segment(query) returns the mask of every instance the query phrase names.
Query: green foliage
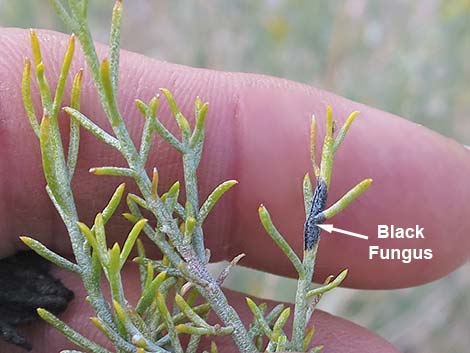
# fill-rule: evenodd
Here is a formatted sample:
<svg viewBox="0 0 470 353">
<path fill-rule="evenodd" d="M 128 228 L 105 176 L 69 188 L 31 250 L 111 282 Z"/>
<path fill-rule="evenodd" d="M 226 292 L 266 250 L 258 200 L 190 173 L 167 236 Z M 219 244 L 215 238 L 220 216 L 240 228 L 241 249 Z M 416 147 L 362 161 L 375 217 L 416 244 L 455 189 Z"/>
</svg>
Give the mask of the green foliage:
<svg viewBox="0 0 470 353">
<path fill-rule="evenodd" d="M 303 261 L 300 260 L 283 236 L 275 227 L 265 206 L 261 205 L 259 209 L 259 217 L 266 231 L 291 262 L 299 275 L 294 310 L 293 326 L 290 342 L 285 334 L 279 327 L 279 321 L 283 315 L 289 316 L 290 312 L 283 311 L 279 316 L 272 329 L 265 320 L 261 311 L 252 300 L 248 299 L 247 302 L 264 336 L 268 337 L 269 341 L 266 350 L 270 352 L 282 350 L 287 351 L 307 351 L 314 332 L 308 328 L 311 316 L 322 295 L 340 285 L 345 278 L 348 271 L 344 270 L 333 280 L 334 276 L 328 277 L 322 287 L 311 289 L 320 231 L 316 225 L 339 213 L 364 192 L 372 183 L 372 179 L 366 179 L 348 192 L 339 200 L 330 207 L 326 209 L 326 202 L 331 178 L 334 155 L 344 138 L 352 122 L 358 114 L 357 112 L 352 113 L 335 138 L 334 133 L 334 123 L 331 106 L 326 108 L 326 131 L 323 145 L 320 166 L 316 161 L 316 117 L 312 117 L 310 137 L 310 155 L 316 179 L 315 193 L 312 189 L 312 184 L 308 173 L 304 178 L 302 187 L 304 194 L 304 204 L 307 221 L 305 227 Z M 308 351 L 317 352 L 321 350 L 323 346 L 317 346 Z"/>
<path fill-rule="evenodd" d="M 314 193 L 308 174 L 304 182 L 304 199 L 307 220 L 313 227 L 306 228 L 304 256 L 302 262 L 274 225 L 266 208 L 260 206 L 259 213 L 262 224 L 273 240 L 291 261 L 299 275 L 298 288 L 293 312 L 294 324 L 291 335 L 285 331 L 292 309 L 279 304 L 266 314 L 267 306 L 246 298 L 254 319 L 248 329 L 225 297 L 221 286 L 231 270 L 245 254 L 239 254 L 217 278 L 208 271 L 209 252 L 204 245 L 203 222 L 221 197 L 236 184 L 234 179 L 218 185 L 201 206 L 199 199 L 197 170 L 201 157 L 208 104 L 197 98 L 195 104 L 195 123 L 193 127 L 180 111 L 172 94 L 166 89 L 161 90 L 178 126 L 181 137 L 174 136 L 158 119 L 159 97 L 152 98 L 148 104 L 136 99 L 136 104 L 145 120 L 140 146 L 136 146 L 131 139 L 117 103 L 120 30 L 123 4 L 118 0 L 114 6 L 109 47 L 109 58 L 99 62 L 87 23 L 88 1 L 68 0 L 67 8 L 60 0 L 51 0 L 54 9 L 79 39 L 90 71 L 113 132 L 109 134 L 80 111 L 80 93 L 82 70 L 76 74 L 72 85 L 71 104 L 63 109 L 71 118 L 69 147 L 67 153 L 63 150 L 58 117 L 75 47 L 75 35 L 71 37 L 61 68 L 56 91 L 53 95 L 47 82 L 46 71 L 41 57 L 40 42 L 35 32 L 30 31 L 36 77 L 44 113 L 39 121 L 34 112 L 30 90 L 31 62 L 26 59 L 22 83 L 23 100 L 28 118 L 39 140 L 47 192 L 68 230 L 76 262 L 72 263 L 31 238 L 22 237 L 23 241 L 35 251 L 56 264 L 81 276 L 90 304 L 97 315 L 90 320 L 110 341 L 117 352 L 168 352 L 191 353 L 198 349 L 201 337 L 230 335 L 240 352 L 267 351 L 308 351 L 314 330 L 307 327 L 316 304 L 322 295 L 340 284 L 347 274 L 346 269 L 335 280 L 331 275 L 319 289 L 311 288 L 320 231 L 316 224 L 342 211 L 370 185 L 369 178 L 355 187 L 329 209 L 325 208 L 334 155 L 357 113 L 352 114 L 335 139 L 331 107 L 327 109 L 326 122 L 327 127 L 320 166 L 315 163 L 315 141 L 316 121 L 312 119 L 311 146 L 312 160 L 317 185 Z M 123 215 L 133 225 L 123 244 L 108 245 L 105 227 L 124 197 L 125 184 L 119 185 L 102 212 L 98 212 L 92 226 L 79 221 L 71 185 L 77 159 L 81 127 L 122 154 L 128 167 L 103 166 L 91 168 L 89 173 L 130 178 L 137 184 L 140 195 L 126 194 L 126 201 L 129 211 Z M 146 168 L 151 139 L 157 133 L 182 155 L 186 200 L 180 204 L 180 184 L 177 180 L 165 193 L 158 189 L 159 171 L 154 165 L 150 176 Z M 142 291 L 135 307 L 127 300 L 121 276 L 121 271 L 136 243 L 139 256 L 134 260 L 139 264 Z M 86 352 L 104 353 L 108 350 L 87 339 L 44 309 L 38 309 L 38 314 Z M 143 232 L 163 253 L 163 260 L 149 259 L 138 237 Z M 112 303 L 107 303 L 103 295 L 100 282 L 102 272 L 109 285 Z M 210 310 L 216 314 L 221 324 L 207 321 Z M 150 223 L 142 215 L 142 208 L 154 219 Z M 185 335 L 189 336 L 189 343 L 185 348 L 180 339 Z M 213 342 L 210 351 L 216 353 L 218 348 Z M 318 352 L 323 346 L 315 346 L 310 352 Z M 322 184 L 326 187 L 325 192 L 316 192 Z"/>
</svg>

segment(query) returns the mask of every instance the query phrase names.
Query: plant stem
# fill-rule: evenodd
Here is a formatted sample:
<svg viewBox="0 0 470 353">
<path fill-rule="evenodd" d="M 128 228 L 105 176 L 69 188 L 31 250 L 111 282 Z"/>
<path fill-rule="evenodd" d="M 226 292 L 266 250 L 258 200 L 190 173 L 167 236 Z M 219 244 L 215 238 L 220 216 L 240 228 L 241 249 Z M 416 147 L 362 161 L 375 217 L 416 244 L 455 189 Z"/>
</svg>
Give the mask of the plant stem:
<svg viewBox="0 0 470 353">
<path fill-rule="evenodd" d="M 200 260 L 196 255 L 194 250 L 190 245 L 179 242 L 175 239 L 174 243 L 182 257 L 186 261 L 188 269 L 192 276 L 196 277 L 197 281 L 206 283 L 203 285 L 195 283 L 200 293 L 207 301 L 224 324 L 224 325 L 233 327 L 232 337 L 235 343 L 242 353 L 255 352 L 256 348 L 250 340 L 246 329 L 238 314 L 229 304 L 225 295 L 216 281 L 209 272 L 205 265 L 205 261 Z M 149 180 L 145 173 L 136 172 L 136 182 L 144 198 L 149 201 L 149 209 L 157 219 L 169 228 L 168 234 L 179 234 L 178 227 L 171 218 L 160 199 L 151 197 L 151 185 Z M 177 269 L 180 263 L 172 263 Z M 143 174 L 146 178 L 140 178 Z"/>
<path fill-rule="evenodd" d="M 196 169 L 197 169 L 197 161 L 201 156 L 195 156 L 193 151 L 189 153 L 184 153 L 183 155 L 184 177 L 187 199 L 191 204 L 194 210 L 197 212 L 199 211 L 199 200 Z M 205 250 L 202 227 L 198 224 L 195 228 L 192 237 L 192 244 L 197 256 L 200 260 L 205 262 Z"/>
<path fill-rule="evenodd" d="M 304 229 L 304 253 L 303 264 L 305 271 L 305 277 L 299 276 L 296 294 L 293 326 L 292 343 L 292 347 L 293 351 L 303 351 L 303 340 L 305 336 L 305 331 L 307 323 L 307 314 L 309 303 L 308 299 L 306 295 L 310 288 L 313 278 L 315 262 L 321 229 L 316 224 L 323 222 L 317 216 L 325 210 L 330 182 L 334 155 L 333 122 L 331 107 L 327 107 L 326 120 L 326 129 L 322 152 L 322 158 L 310 209 L 307 214 L 307 218 Z M 315 131 L 311 132 L 311 153 L 315 152 Z M 313 116 L 312 121 L 312 130 L 315 130 L 315 118 Z M 314 155 L 312 155 L 313 166 L 315 169 Z"/>
<path fill-rule="evenodd" d="M 210 287 L 206 290 L 200 292 L 208 302 L 224 324 L 233 328 L 232 337 L 234 341 L 241 353 L 250 353 L 258 351 L 249 338 L 248 333 L 238 314 L 232 306 L 230 306 L 224 294 L 219 286 L 215 282 L 210 284 Z"/>
<path fill-rule="evenodd" d="M 109 83 L 112 89 L 106 89 L 106 80 L 111 80 L 107 75 L 105 61 L 101 66 L 101 71 L 96 52 L 88 26 L 85 23 L 85 19 L 77 19 L 76 22 L 81 24 L 77 35 L 79 39 L 104 109 L 111 123 L 113 129 L 120 144 L 120 151 L 127 161 L 129 166 L 135 173 L 134 178 L 144 198 L 149 202 L 150 210 L 156 217 L 160 224 L 170 229 L 169 235 L 180 253 L 199 278 L 210 283 L 210 290 L 200 287 L 200 292 L 213 307 L 215 311 L 225 325 L 234 327 L 234 331 L 232 335 L 241 352 L 254 352 L 255 348 L 248 336 L 247 332 L 241 320 L 235 310 L 229 305 L 225 296 L 220 288 L 210 274 L 205 266 L 205 251 L 202 236 L 202 230 L 200 226 L 196 227 L 194 241 L 196 253 L 184 248 L 178 240 L 181 235 L 177 226 L 172 218 L 168 213 L 160 200 L 151 195 L 151 182 L 145 171 L 143 163 L 130 137 L 114 100 L 114 89 L 113 82 Z M 185 164 L 185 178 L 187 198 L 195 210 L 199 210 L 197 189 L 196 168 L 199 161 L 194 159 L 200 157 L 200 150 L 194 149 L 199 151 L 199 156 L 189 155 Z M 174 263 L 175 268 L 180 264 Z"/>
<path fill-rule="evenodd" d="M 312 249 L 304 251 L 304 259 L 303 263 L 305 270 L 305 276 L 298 279 L 295 301 L 294 317 L 292 339 L 292 350 L 300 352 L 303 351 L 303 340 L 305 336 L 305 332 L 307 316 L 308 302 L 306 299 L 306 295 L 310 288 L 312 281 L 316 256 L 318 247 L 318 242 Z"/>
</svg>

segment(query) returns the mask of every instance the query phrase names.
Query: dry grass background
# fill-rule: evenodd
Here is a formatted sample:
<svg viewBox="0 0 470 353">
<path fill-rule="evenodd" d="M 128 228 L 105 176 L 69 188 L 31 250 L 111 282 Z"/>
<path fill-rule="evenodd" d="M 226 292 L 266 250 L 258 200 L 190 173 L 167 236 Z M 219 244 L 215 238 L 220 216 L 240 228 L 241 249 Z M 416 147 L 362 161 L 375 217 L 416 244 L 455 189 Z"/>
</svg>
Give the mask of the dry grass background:
<svg viewBox="0 0 470 353">
<path fill-rule="evenodd" d="M 362 0 L 331 1 L 291 0 L 230 1 L 200 0 L 195 1 L 171 0 L 134 0 L 125 2 L 126 9 L 123 40 L 123 48 L 181 64 L 225 70 L 263 73 L 288 78 L 317 86 L 361 102 L 404 116 L 470 146 L 470 0 L 446 0 L 384 1 Z M 359 291 L 343 289 L 324 297 L 321 307 L 377 331 L 406 353 L 461 353 L 470 351 L 470 263 L 464 267 L 443 279 L 421 287 L 394 291 Z M 0 0 L 0 26 L 38 27 L 63 30 L 45 0 Z M 295 282 L 240 268 L 231 278 L 230 287 L 245 290 L 249 293 L 290 300 Z M 112 1 L 108 0 L 90 0 L 92 26 L 97 39 L 106 41 Z"/>
</svg>

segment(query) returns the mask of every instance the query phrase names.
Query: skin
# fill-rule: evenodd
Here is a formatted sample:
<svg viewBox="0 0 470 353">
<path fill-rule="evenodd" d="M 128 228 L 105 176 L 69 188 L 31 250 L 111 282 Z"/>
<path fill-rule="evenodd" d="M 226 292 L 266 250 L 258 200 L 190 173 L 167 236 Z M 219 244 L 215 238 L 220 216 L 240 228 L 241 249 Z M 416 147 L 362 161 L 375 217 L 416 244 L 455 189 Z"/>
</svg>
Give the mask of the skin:
<svg viewBox="0 0 470 353">
<path fill-rule="evenodd" d="M 368 241 L 337 235 L 322 234 L 315 280 L 320 281 L 344 268 L 351 269 L 345 285 L 356 288 L 385 289 L 408 287 L 435 280 L 449 273 L 468 260 L 470 245 L 470 189 L 467 184 L 470 173 L 470 152 L 452 140 L 403 119 L 311 87 L 281 79 L 251 74 L 228 73 L 197 69 L 160 62 L 130 52 L 122 52 L 119 102 L 132 136 L 137 142 L 143 121 L 132 101 L 137 97 L 147 102 L 161 86 L 171 89 L 186 117 L 191 117 L 195 94 L 211 104 L 207 121 L 207 138 L 199 172 L 202 199 L 220 182 L 229 179 L 236 179 L 241 183 L 223 199 L 206 223 L 206 246 L 212 250 L 213 260 L 230 259 L 242 252 L 247 253 L 242 265 L 282 275 L 294 276 L 293 269 L 262 229 L 257 216 L 257 207 L 261 202 L 267 206 L 274 221 L 296 251 L 301 252 L 304 215 L 301 193 L 301 181 L 304 173 L 311 170 L 308 151 L 310 115 L 314 112 L 319 122 L 320 139 L 323 133 L 325 105 L 332 105 L 339 126 L 354 109 L 361 112 L 336 157 L 329 199 L 330 204 L 363 178 L 374 178 L 374 184 L 352 207 L 334 219 L 335 226 L 371 236 Z M 70 250 L 64 229 L 45 193 L 37 140 L 29 126 L 22 107 L 20 85 L 23 60 L 31 55 L 27 30 L 3 29 L 0 33 L 0 142 L 2 150 L 0 161 L 0 234 L 2 241 L 0 256 L 7 256 L 23 248 L 17 236 L 23 234 L 34 237 L 60 253 L 70 255 Z M 120 180 L 88 175 L 87 168 L 105 165 L 122 165 L 123 161 L 115 152 L 84 131 L 82 136 L 78 168 L 74 183 L 80 217 L 89 224 L 96 211 L 101 209 Z M 325 352 L 397 352 L 392 346 L 373 333 L 352 323 L 322 312 L 316 312 L 313 319 L 318 331 L 313 342 L 325 344 Z M 62 318 L 80 331 L 104 341 L 91 327 L 88 319 L 91 315 L 77 278 L 58 269 L 57 274 L 76 293 L 76 298 Z M 148 167 L 159 166 L 162 191 L 182 175 L 179 155 L 157 138 Z M 368 245 L 395 248 L 432 248 L 433 260 L 411 262 L 368 260 Z M 54 32 L 41 31 L 39 36 L 42 43 L 46 73 L 52 86 L 59 69 L 67 38 Z M 37 352 L 54 352 L 71 345 L 45 324 L 37 323 L 27 329 Z M 376 240 L 377 224 L 392 224 L 404 227 L 419 225 L 424 228 L 425 239 L 400 241 L 388 239 Z M 109 128 L 89 77 L 85 72 L 82 111 L 100 125 Z M 117 218 L 109 228 L 109 243 L 122 240 L 130 226 Z M 130 265 L 124 275 L 129 298 L 135 298 L 138 293 L 135 269 Z M 242 294 L 229 292 L 228 296 L 246 320 L 250 319 Z M 166 104 L 161 103 L 160 120 L 174 131 L 175 124 Z M 85 66 L 79 51 L 72 67 L 72 73 Z M 229 340 L 219 346 L 223 352 L 231 352 Z M 106 57 L 105 48 L 100 46 L 100 58 Z M 0 342 L 0 352 L 7 347 Z M 136 189 L 128 182 L 129 190 Z M 68 119 L 63 115 L 64 127 Z"/>
</svg>

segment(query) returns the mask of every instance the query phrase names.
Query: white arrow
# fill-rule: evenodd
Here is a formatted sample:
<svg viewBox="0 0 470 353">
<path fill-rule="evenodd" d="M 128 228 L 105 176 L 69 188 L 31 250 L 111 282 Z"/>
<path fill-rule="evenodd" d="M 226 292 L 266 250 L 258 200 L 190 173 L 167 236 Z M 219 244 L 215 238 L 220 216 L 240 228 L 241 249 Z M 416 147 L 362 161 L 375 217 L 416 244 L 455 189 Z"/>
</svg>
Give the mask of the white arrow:
<svg viewBox="0 0 470 353">
<path fill-rule="evenodd" d="M 336 228 L 334 228 L 333 224 L 317 224 L 317 226 L 329 233 L 335 232 L 344 234 L 363 239 L 368 239 L 368 236 L 357 233 L 352 232 Z"/>
</svg>

